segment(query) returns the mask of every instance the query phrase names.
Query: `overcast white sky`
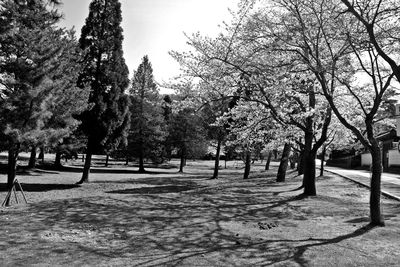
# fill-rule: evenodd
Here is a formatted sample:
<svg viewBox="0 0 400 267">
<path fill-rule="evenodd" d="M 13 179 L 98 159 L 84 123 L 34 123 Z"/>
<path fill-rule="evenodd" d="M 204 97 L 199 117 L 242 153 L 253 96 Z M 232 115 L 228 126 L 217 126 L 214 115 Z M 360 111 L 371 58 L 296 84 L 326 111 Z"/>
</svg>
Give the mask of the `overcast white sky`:
<svg viewBox="0 0 400 267">
<path fill-rule="evenodd" d="M 130 77 L 140 63 L 143 56 L 148 55 L 153 67 L 155 79 L 159 82 L 166 81 L 179 73 L 179 65 L 168 55 L 168 51 L 173 50 L 183 51 L 188 49 L 183 32 L 192 33 L 199 31 L 204 34 L 211 35 L 217 34 L 220 30 L 219 26 L 224 21 L 230 21 L 230 15 L 228 8 L 236 10 L 237 4 L 240 0 L 120 0 L 122 8 L 122 13 L 123 19 L 122 26 L 124 30 L 124 56 L 130 72 Z M 64 0 L 61 9 L 64 15 L 64 19 L 62 25 L 68 28 L 75 26 L 78 37 L 85 20 L 88 15 L 90 0 Z"/>
</svg>

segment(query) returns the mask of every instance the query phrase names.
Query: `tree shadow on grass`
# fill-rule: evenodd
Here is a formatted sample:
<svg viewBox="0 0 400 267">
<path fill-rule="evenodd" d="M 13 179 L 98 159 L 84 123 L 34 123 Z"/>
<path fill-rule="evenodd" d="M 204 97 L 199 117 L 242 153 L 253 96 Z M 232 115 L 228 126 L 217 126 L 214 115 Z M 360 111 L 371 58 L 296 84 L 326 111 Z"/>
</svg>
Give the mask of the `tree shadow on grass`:
<svg viewBox="0 0 400 267">
<path fill-rule="evenodd" d="M 30 183 L 20 183 L 22 187 L 23 191 L 30 192 L 43 192 L 57 190 L 67 190 L 79 187 L 79 185 L 71 184 L 50 184 Z M 5 183 L 0 183 L 0 192 L 4 192 L 7 191 L 6 186 L 8 185 Z M 17 185 L 17 190 L 19 190 L 18 186 Z"/>
<path fill-rule="evenodd" d="M 106 192 L 106 193 L 119 194 L 155 194 L 172 193 L 176 193 L 181 192 L 188 191 L 193 189 L 193 187 L 186 186 L 166 185 L 168 186 L 163 186 L 145 187 L 130 189 L 119 190 L 111 191 Z"/>
<path fill-rule="evenodd" d="M 304 258 L 304 253 L 309 249 L 313 247 L 323 246 L 331 244 L 336 244 L 348 239 L 351 239 L 362 235 L 368 232 L 375 227 L 368 224 L 360 228 L 351 233 L 335 237 L 336 238 L 326 239 L 308 239 L 314 241 L 320 241 L 317 243 L 309 244 L 298 246 L 296 247 L 296 251 L 293 256 L 294 261 L 298 263 L 301 266 L 309 266 L 309 262 L 308 260 Z"/>
<path fill-rule="evenodd" d="M 311 239 L 279 237 L 273 229 L 262 231 L 254 227 L 260 222 L 277 222 L 282 226 L 291 224 L 294 228 L 312 218 L 312 214 L 302 212 L 299 208 L 303 203 L 303 196 L 281 197 L 265 193 L 243 194 L 221 189 L 217 192 L 199 191 L 184 191 L 194 189 L 182 179 L 180 184 L 158 185 L 162 178 L 155 178 L 150 182 L 156 186 L 152 187 L 110 191 L 104 196 L 42 202 L 30 205 L 28 210 L 12 210 L 5 216 L 0 216 L 3 233 L 0 237 L 0 247 L 3 251 L 0 262 L 14 262 L 5 260 L 15 258 L 19 262 L 28 262 L 32 265 L 85 265 L 169 266 L 265 266 L 280 262 L 282 266 L 298 264 L 305 267 L 310 263 L 305 252 L 316 247 L 337 243 L 357 237 L 367 232 L 365 228 L 339 235 L 330 234 L 328 238 L 319 238 L 326 235 L 315 233 Z M 259 189 L 259 184 L 255 183 L 252 189 L 250 184 L 245 185 L 250 190 Z M 256 234 L 246 235 L 248 231 Z M 173 192 L 179 194 L 163 194 Z M 143 178 L 141 182 L 149 179 Z"/>
</svg>

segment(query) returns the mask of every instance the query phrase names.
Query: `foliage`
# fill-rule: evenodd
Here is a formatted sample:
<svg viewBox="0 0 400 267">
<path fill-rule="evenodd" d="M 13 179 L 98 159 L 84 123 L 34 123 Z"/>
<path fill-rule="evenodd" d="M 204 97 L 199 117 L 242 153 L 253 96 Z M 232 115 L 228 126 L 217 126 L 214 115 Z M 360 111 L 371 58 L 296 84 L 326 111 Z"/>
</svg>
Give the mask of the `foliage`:
<svg viewBox="0 0 400 267">
<path fill-rule="evenodd" d="M 75 86 L 79 57 L 74 32 L 54 27 L 61 17 L 55 8 L 58 1 L 3 1 L 1 11 L 2 15 L 0 35 L 2 45 L 0 49 L 1 60 L 0 69 L 2 76 L 1 82 L 3 89 L 1 96 L 2 130 L 3 137 L 2 141 L 8 140 L 9 145 L 13 143 L 22 148 L 32 145 L 54 145 L 70 134 L 78 125 L 78 121 L 73 117 L 84 110 L 87 93 Z"/>
<path fill-rule="evenodd" d="M 165 121 L 168 117 L 170 112 L 167 106 L 167 102 L 164 101 L 164 107 L 162 107 L 162 100 L 159 94 L 159 90 L 154 80 L 152 66 L 147 56 L 144 56 L 141 63 L 138 68 L 134 73 L 130 90 L 131 104 L 130 110 L 131 114 L 131 129 L 128 138 L 128 154 L 134 157 L 149 158 L 156 162 L 162 161 L 164 157 L 164 142 L 166 134 L 166 130 Z"/>
<path fill-rule="evenodd" d="M 122 20 L 120 3 L 116 0 L 95 0 L 91 2 L 89 9 L 89 14 L 83 27 L 79 43 L 82 53 L 82 69 L 78 77 L 78 86 L 81 88 L 89 88 L 90 91 L 88 103 L 89 107 L 83 113 L 80 118 L 82 121 L 82 129 L 88 137 L 88 145 L 87 150 L 91 153 L 100 153 L 114 149 L 121 141 L 124 142 L 126 138 L 126 132 L 129 126 L 128 105 L 129 99 L 125 93 L 129 83 L 128 74 L 129 72 L 123 57 L 122 44 L 123 37 L 122 33 L 122 29 L 120 25 Z"/>
</svg>

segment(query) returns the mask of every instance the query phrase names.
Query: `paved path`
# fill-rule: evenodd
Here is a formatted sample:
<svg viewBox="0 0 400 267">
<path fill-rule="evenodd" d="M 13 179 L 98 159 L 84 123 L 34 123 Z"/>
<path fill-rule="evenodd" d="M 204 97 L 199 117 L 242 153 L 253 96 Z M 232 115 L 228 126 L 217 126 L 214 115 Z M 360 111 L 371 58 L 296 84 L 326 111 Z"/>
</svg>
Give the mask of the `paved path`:
<svg viewBox="0 0 400 267">
<path fill-rule="evenodd" d="M 350 179 L 359 184 L 369 187 L 370 183 L 370 179 L 371 175 L 369 171 L 363 170 L 358 170 L 344 169 L 335 167 L 331 167 L 325 166 L 325 170 L 330 172 L 335 173 L 343 177 Z M 382 194 L 386 196 L 400 201 L 400 174 L 382 173 Z"/>
</svg>

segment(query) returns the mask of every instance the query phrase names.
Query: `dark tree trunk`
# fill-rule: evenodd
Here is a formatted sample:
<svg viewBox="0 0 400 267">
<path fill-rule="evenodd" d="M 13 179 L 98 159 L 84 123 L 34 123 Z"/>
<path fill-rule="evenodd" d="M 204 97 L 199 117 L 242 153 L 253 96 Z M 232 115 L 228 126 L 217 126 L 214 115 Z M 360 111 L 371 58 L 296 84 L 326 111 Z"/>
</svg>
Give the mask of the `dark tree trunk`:
<svg viewBox="0 0 400 267">
<path fill-rule="evenodd" d="M 8 151 L 8 156 L 7 175 L 7 191 L 11 190 L 13 186 L 15 180 L 16 174 L 17 161 L 19 152 L 19 145 L 13 144 Z M 5 203 L 6 206 L 9 206 L 11 194 L 10 194 L 6 200 Z"/>
<path fill-rule="evenodd" d="M 36 164 L 36 150 L 37 150 L 36 146 L 32 146 L 31 151 L 30 157 L 28 165 L 28 168 L 35 168 Z"/>
<path fill-rule="evenodd" d="M 326 147 L 324 144 L 321 156 L 320 174 L 320 176 L 323 176 L 324 174 L 324 165 L 326 153 Z"/>
<path fill-rule="evenodd" d="M 249 177 L 251 165 L 251 153 L 250 151 L 246 151 L 245 162 L 245 166 L 243 179 L 248 179 Z"/>
<path fill-rule="evenodd" d="M 299 176 L 304 174 L 304 150 L 302 150 L 299 154 L 297 167 L 297 171 Z"/>
<path fill-rule="evenodd" d="M 183 170 L 185 163 L 184 155 L 182 154 L 180 158 L 180 163 L 179 172 L 182 173 L 183 171 Z"/>
<path fill-rule="evenodd" d="M 277 177 L 277 182 L 285 182 L 286 171 L 288 166 L 289 156 L 291 148 L 290 144 L 289 143 L 285 143 L 280 163 L 278 170 Z"/>
<path fill-rule="evenodd" d="M 44 161 L 44 146 L 41 146 L 40 148 L 40 152 L 38 158 L 39 159 L 40 159 L 43 165 Z"/>
<path fill-rule="evenodd" d="M 144 163 L 144 159 L 141 155 L 139 158 L 139 171 L 140 173 L 144 173 L 145 172 Z"/>
<path fill-rule="evenodd" d="M 109 163 L 109 154 L 106 154 L 106 158 L 105 167 L 108 167 Z"/>
<path fill-rule="evenodd" d="M 61 152 L 56 152 L 55 157 L 55 161 L 54 165 L 58 168 L 62 167 L 61 160 Z"/>
<path fill-rule="evenodd" d="M 186 151 L 184 147 L 182 149 L 181 147 L 180 159 L 180 163 L 179 172 L 182 173 L 183 171 L 183 169 L 186 164 L 185 154 L 187 153 L 185 153 Z"/>
<path fill-rule="evenodd" d="M 310 153 L 309 155 L 305 156 L 305 163 L 303 181 L 304 191 L 304 195 L 309 196 L 315 196 L 316 194 L 316 183 L 315 185 L 316 177 L 316 166 L 315 162 L 316 154 L 314 153 Z"/>
<path fill-rule="evenodd" d="M 381 186 L 382 164 L 382 157 L 381 150 L 378 145 L 378 143 L 374 140 L 371 147 L 370 151 L 372 158 L 371 174 L 370 191 L 370 215 L 371 225 L 380 226 L 384 226 L 384 220 L 381 211 L 381 205 L 380 201 L 381 193 Z"/>
<path fill-rule="evenodd" d="M 269 151 L 265 167 L 265 170 L 269 170 L 270 168 L 270 164 L 273 154 L 273 152 L 271 151 Z"/>
<path fill-rule="evenodd" d="M 85 162 L 85 154 L 82 154 L 82 162 Z"/>
<path fill-rule="evenodd" d="M 144 163 L 144 155 L 142 147 L 142 144 L 140 144 L 139 151 L 139 173 L 143 173 L 145 172 Z"/>
<path fill-rule="evenodd" d="M 216 179 L 218 178 L 219 166 L 220 159 L 220 155 L 222 140 L 219 139 L 217 143 L 216 155 L 214 168 L 214 172 L 212 178 L 212 179 Z"/>
<path fill-rule="evenodd" d="M 315 178 L 316 174 L 315 167 L 316 167 L 315 163 L 316 153 L 312 152 L 313 138 L 313 132 L 311 129 L 309 132 L 305 132 L 304 149 L 303 155 L 304 173 L 303 177 L 304 195 L 309 196 L 315 196 L 316 194 Z"/>
<path fill-rule="evenodd" d="M 126 156 L 125 165 L 127 166 L 129 163 L 129 158 L 130 157 Z"/>
<path fill-rule="evenodd" d="M 295 169 L 296 167 L 296 157 L 294 156 L 290 157 L 289 156 L 290 166 L 291 169 Z"/>
<path fill-rule="evenodd" d="M 76 184 L 80 184 L 89 182 L 89 177 L 91 164 L 92 156 L 92 152 L 88 152 L 86 155 L 84 167 L 82 177 L 80 181 Z"/>
</svg>

